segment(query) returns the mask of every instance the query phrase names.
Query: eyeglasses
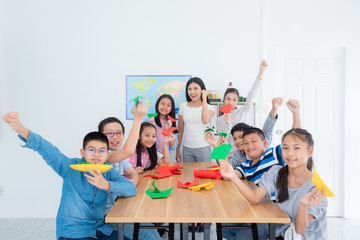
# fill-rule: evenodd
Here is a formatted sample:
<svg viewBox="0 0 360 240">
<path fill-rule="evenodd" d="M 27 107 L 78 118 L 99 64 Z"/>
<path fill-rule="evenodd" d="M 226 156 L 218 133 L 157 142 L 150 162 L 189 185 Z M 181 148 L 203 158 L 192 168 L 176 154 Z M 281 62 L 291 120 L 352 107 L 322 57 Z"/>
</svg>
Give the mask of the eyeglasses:
<svg viewBox="0 0 360 240">
<path fill-rule="evenodd" d="M 119 137 L 123 136 L 124 133 L 122 132 L 115 132 L 117 133 L 111 132 L 107 132 L 109 133 L 104 133 L 107 137 L 111 137 L 110 138 L 115 136 L 115 135 Z"/>
<path fill-rule="evenodd" d="M 86 148 L 87 153 L 93 155 L 97 152 L 101 155 L 102 155 L 102 156 L 107 154 L 108 150 L 107 152 L 107 149 L 103 148 L 99 149 L 96 149 L 91 147 L 87 149 Z"/>
</svg>

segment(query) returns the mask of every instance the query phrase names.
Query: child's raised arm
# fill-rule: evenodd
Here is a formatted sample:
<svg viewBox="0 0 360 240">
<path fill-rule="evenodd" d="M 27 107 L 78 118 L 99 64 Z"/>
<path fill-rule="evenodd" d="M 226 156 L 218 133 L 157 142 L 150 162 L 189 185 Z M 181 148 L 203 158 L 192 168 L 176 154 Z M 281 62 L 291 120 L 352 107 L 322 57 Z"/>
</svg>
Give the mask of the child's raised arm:
<svg viewBox="0 0 360 240">
<path fill-rule="evenodd" d="M 108 163 L 115 163 L 123 160 L 133 155 L 135 151 L 139 135 L 140 127 L 142 119 L 146 114 L 147 113 L 147 109 L 146 105 L 139 101 L 137 106 L 135 106 L 134 111 L 134 118 L 132 128 L 126 141 L 124 145 L 124 147 L 117 151 L 115 151 L 109 156 Z"/>
<path fill-rule="evenodd" d="M 164 140 L 163 145 L 164 143 L 164 151 L 163 164 L 170 164 L 170 155 L 169 146 L 169 142 L 174 141 L 175 137 L 176 137 L 175 135 L 171 133 L 170 135 L 165 137 Z"/>
<path fill-rule="evenodd" d="M 287 106 L 292 113 L 293 115 L 293 123 L 292 128 L 301 128 L 300 108 L 300 104 L 297 100 L 291 99 L 290 100 L 286 102 Z"/>
<path fill-rule="evenodd" d="M 29 137 L 30 133 L 28 129 L 22 126 L 20 122 L 19 117 L 17 112 L 10 112 L 1 117 L 9 126 L 11 129 L 27 140 L 29 139 Z"/>
<path fill-rule="evenodd" d="M 261 80 L 263 79 L 263 75 L 266 70 L 268 67 L 268 65 L 266 61 L 264 60 L 262 60 L 262 61 L 259 68 L 259 72 L 257 78 Z"/>
<path fill-rule="evenodd" d="M 221 175 L 222 175 L 224 179 L 231 180 L 246 199 L 252 204 L 256 204 L 262 200 L 266 195 L 266 190 L 262 187 L 258 187 L 254 190 L 252 190 L 242 182 L 236 174 L 230 163 L 224 160 L 219 160 L 220 168 Z"/>
</svg>

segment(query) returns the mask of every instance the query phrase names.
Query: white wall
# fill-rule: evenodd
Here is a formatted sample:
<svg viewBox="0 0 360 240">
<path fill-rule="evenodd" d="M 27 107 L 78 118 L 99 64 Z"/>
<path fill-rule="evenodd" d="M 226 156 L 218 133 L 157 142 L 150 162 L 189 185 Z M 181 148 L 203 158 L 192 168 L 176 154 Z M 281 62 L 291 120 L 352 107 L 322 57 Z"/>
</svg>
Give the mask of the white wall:
<svg viewBox="0 0 360 240">
<path fill-rule="evenodd" d="M 83 136 L 88 132 L 96 129 L 98 122 L 105 117 L 115 116 L 125 120 L 125 74 L 189 74 L 203 78 L 208 89 L 224 89 L 231 80 L 236 87 L 244 88 L 243 95 L 248 91 L 257 73 L 260 53 L 259 51 L 260 1 L 254 1 L 250 3 L 233 0 L 222 3 L 218 1 L 185 1 L 173 2 L 164 1 L 3 1 L 4 21 L 0 23 L 2 28 L 2 65 L 4 81 L 1 86 L 1 112 L 18 111 L 23 124 L 49 140 L 67 155 L 75 157 L 79 156 Z M 0 196 L 0 217 L 55 217 L 60 199 L 62 181 L 44 162 L 36 153 L 19 147 L 20 142 L 5 124 L 1 124 L 0 186 L 4 189 Z M 125 121 L 126 131 L 130 131 L 131 121 Z"/>
<path fill-rule="evenodd" d="M 288 1 L 284 0 L 262 1 L 231 0 L 227 1 L 168 1 L 164 0 L 148 1 L 0 1 L 2 11 L 0 25 L 0 57 L 0 114 L 17 110 L 24 125 L 37 132 L 57 146 L 68 156 L 78 157 L 83 136 L 88 132 L 96 129 L 97 123 L 105 117 L 115 116 L 125 120 L 125 74 L 189 74 L 203 78 L 208 88 L 223 90 L 231 80 L 242 95 L 246 95 L 256 75 L 261 54 L 268 59 L 271 67 L 274 48 L 291 44 L 304 46 L 311 45 L 345 46 L 350 48 L 346 82 L 347 92 L 345 139 L 345 174 L 345 197 L 346 201 L 345 216 L 355 218 L 360 216 L 359 206 L 355 202 L 360 196 L 355 175 L 360 163 L 355 151 L 360 133 L 356 123 L 358 111 L 350 111 L 358 108 L 360 88 L 356 70 L 360 64 L 360 35 L 358 25 L 360 17 L 357 13 L 360 6 L 357 0 L 335 1 Z M 0 217 L 55 217 L 60 198 L 62 181 L 43 161 L 36 153 L 19 147 L 20 142 L 4 123 L 0 125 Z M 268 103 L 275 88 L 271 83 L 273 74 L 270 68 L 258 101 L 259 109 L 268 111 Z M 127 133 L 131 126 L 131 121 L 124 121 Z M 258 112 L 259 123 L 264 117 Z M 350 193 L 355 194 L 356 198 L 350 198 Z"/>
</svg>

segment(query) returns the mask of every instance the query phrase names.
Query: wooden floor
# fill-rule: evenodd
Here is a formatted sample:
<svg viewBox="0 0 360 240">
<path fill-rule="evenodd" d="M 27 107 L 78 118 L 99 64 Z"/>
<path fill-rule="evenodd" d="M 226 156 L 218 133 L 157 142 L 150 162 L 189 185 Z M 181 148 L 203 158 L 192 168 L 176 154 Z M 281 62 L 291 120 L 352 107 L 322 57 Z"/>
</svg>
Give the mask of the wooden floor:
<svg viewBox="0 0 360 240">
<path fill-rule="evenodd" d="M 0 218 L 0 240 L 55 240 L 55 219 L 8 219 Z M 328 232 L 329 240 L 348 240 L 359 239 L 360 220 L 351 220 L 340 218 L 328 218 Z M 211 239 L 216 239 L 215 228 L 212 225 Z M 176 239 L 179 239 L 179 225 L 176 225 Z M 196 239 L 202 239 L 202 233 L 196 233 Z"/>
</svg>

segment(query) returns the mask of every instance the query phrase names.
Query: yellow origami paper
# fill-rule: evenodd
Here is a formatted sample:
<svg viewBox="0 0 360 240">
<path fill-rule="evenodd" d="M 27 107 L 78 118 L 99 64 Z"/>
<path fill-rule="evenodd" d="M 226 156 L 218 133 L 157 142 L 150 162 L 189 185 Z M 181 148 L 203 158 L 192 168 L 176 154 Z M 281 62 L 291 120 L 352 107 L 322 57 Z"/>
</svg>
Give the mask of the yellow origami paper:
<svg viewBox="0 0 360 240">
<path fill-rule="evenodd" d="M 321 193 L 324 187 L 326 192 L 326 197 L 331 197 L 335 196 L 332 192 L 325 184 L 321 178 L 320 178 L 318 174 L 314 169 L 313 173 L 312 180 L 317 189 L 318 189 Z"/>
<path fill-rule="evenodd" d="M 214 182 L 210 182 L 208 183 L 202 184 L 195 186 L 187 188 L 191 190 L 197 191 L 201 190 L 202 187 L 206 188 L 208 190 L 215 184 Z"/>
<path fill-rule="evenodd" d="M 94 168 L 96 168 L 100 170 L 103 173 L 111 169 L 114 166 L 107 164 L 74 164 L 69 166 L 75 170 L 86 172 L 88 172 L 87 167 L 94 171 Z"/>
</svg>

